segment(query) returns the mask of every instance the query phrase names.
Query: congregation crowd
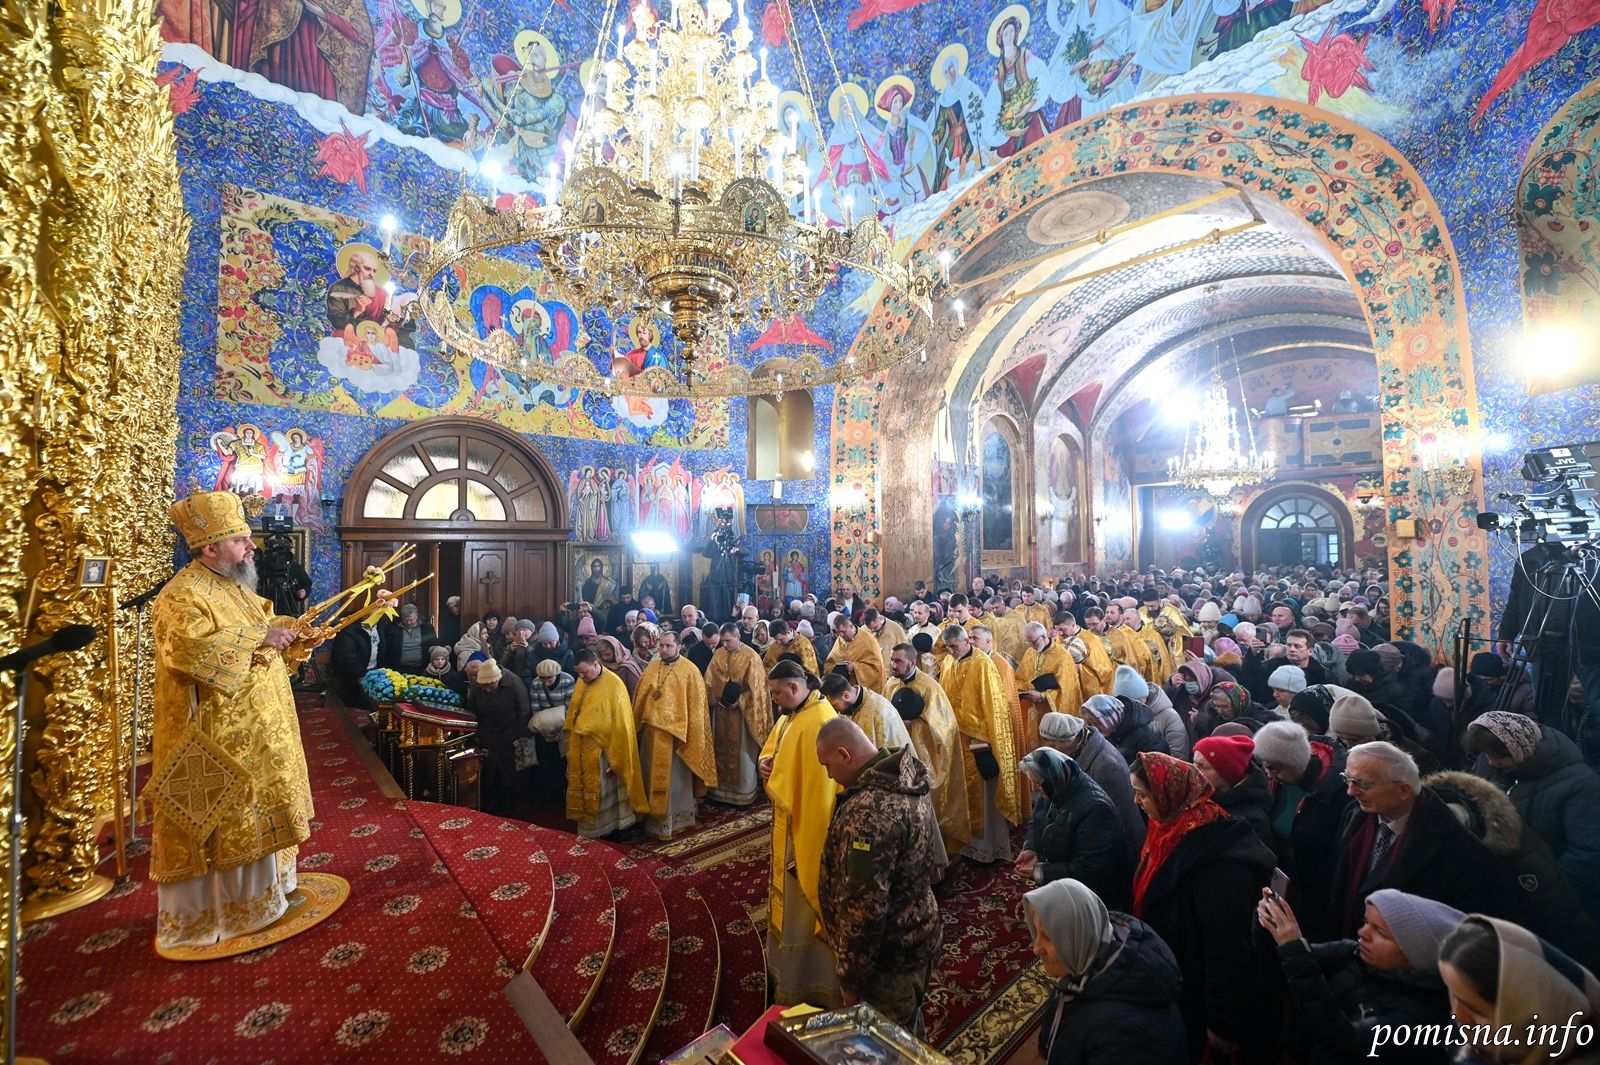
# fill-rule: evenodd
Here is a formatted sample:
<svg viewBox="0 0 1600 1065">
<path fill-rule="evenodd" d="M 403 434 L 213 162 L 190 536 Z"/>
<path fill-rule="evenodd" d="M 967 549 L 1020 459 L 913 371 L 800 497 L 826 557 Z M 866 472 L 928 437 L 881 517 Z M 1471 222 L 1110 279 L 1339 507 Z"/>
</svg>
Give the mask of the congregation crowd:
<svg viewBox="0 0 1600 1065">
<path fill-rule="evenodd" d="M 1534 688 L 1497 645 L 1474 653 L 1460 674 L 1414 643 L 1394 638 L 1382 574 L 1302 568 L 1241 573 L 1169 572 L 1066 578 L 1047 586 L 979 576 L 962 592 L 926 588 L 870 604 L 844 584 L 833 599 L 754 604 L 741 595 L 730 617 L 709 619 L 692 605 L 669 616 L 627 589 L 604 612 L 576 602 L 551 619 L 462 618 L 454 600 L 433 624 L 408 605 L 395 623 L 345 630 L 333 646 L 333 671 L 347 701 L 364 702 L 358 679 L 376 665 L 431 675 L 464 694 L 485 753 L 485 808 L 510 811 L 523 787 L 561 795 L 580 835 L 607 836 L 634 827 L 666 840 L 694 826 L 699 798 L 739 806 L 767 796 L 773 808 L 767 959 L 776 1002 L 868 1003 L 915 1031 L 940 942 L 939 900 L 952 890 L 954 863 L 1010 864 L 1019 878 L 1022 913 L 1053 991 L 1039 1031 L 1047 1062 L 1600 1062 L 1600 777 L 1562 727 L 1562 708 L 1534 706 Z"/>
</svg>

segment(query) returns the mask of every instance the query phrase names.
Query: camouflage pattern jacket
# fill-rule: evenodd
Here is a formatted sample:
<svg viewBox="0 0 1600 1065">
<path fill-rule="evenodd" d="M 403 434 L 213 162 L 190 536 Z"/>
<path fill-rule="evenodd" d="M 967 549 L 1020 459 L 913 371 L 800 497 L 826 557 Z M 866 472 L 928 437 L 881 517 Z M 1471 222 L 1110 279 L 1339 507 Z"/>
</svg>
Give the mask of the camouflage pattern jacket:
<svg viewBox="0 0 1600 1065">
<path fill-rule="evenodd" d="M 842 988 L 853 993 L 872 985 L 878 974 L 917 971 L 927 966 L 939 947 L 939 915 L 931 886 L 940 876 L 933 843 L 938 828 L 928 796 L 931 778 L 929 768 L 908 747 L 878 754 L 837 798 L 823 853 L 819 891 L 822 922 L 837 959 L 837 970 Z"/>
</svg>

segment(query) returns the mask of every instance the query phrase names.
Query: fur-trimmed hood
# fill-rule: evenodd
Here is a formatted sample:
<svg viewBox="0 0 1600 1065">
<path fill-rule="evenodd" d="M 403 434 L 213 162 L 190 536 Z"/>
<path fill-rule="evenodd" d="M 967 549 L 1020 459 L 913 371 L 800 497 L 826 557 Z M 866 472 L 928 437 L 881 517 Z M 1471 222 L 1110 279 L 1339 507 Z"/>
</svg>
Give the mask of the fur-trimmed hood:
<svg viewBox="0 0 1600 1065">
<path fill-rule="evenodd" d="M 1520 816 L 1510 798 L 1491 782 L 1468 772 L 1458 771 L 1441 771 L 1424 778 L 1424 785 L 1435 790 L 1447 805 L 1456 806 L 1464 800 L 1472 806 L 1475 816 L 1466 827 L 1496 855 L 1503 858 L 1516 854 L 1521 846 L 1523 826 Z"/>
</svg>

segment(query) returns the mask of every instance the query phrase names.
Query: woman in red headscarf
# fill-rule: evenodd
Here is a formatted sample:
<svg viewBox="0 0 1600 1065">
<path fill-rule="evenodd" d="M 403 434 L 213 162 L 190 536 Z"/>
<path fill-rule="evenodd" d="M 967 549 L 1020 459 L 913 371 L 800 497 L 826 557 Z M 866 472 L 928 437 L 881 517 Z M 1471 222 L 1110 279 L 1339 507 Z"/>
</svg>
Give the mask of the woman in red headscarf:
<svg viewBox="0 0 1600 1065">
<path fill-rule="evenodd" d="M 1133 884 L 1133 913 L 1155 929 L 1172 950 L 1184 979 L 1182 1008 L 1193 1062 L 1209 1055 L 1209 1062 L 1269 1063 L 1278 1060 L 1278 1013 L 1276 982 L 1267 977 L 1277 969 L 1270 942 L 1252 936 L 1250 921 L 1276 861 L 1245 822 L 1232 819 L 1212 800 L 1213 788 L 1194 765 L 1168 755 L 1140 753 L 1130 772 L 1135 799 L 1148 818 L 1147 836 Z"/>
</svg>

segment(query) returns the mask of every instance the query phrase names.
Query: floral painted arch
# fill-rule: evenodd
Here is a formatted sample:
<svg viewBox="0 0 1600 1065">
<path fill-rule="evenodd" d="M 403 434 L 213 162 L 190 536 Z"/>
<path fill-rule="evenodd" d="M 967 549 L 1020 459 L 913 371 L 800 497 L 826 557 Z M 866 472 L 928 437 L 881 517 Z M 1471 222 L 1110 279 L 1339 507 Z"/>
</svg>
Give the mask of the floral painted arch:
<svg viewBox="0 0 1600 1065">
<path fill-rule="evenodd" d="M 1269 198 L 1304 221 L 1332 253 L 1363 305 L 1377 358 L 1383 409 L 1383 459 L 1390 520 L 1417 519 L 1419 538 L 1391 540 L 1389 563 L 1396 636 L 1444 651 L 1462 618 L 1487 618 L 1487 544 L 1474 522 L 1483 490 L 1478 418 L 1461 272 L 1442 212 L 1411 164 L 1383 139 L 1337 115 L 1280 99 L 1249 95 L 1202 95 L 1161 99 L 1098 114 L 1020 152 L 980 180 L 922 235 L 911 253 L 931 260 L 945 249 L 960 255 L 1023 210 L 1074 187 L 1123 172 L 1155 172 L 1208 178 Z M 875 434 L 883 391 L 881 380 L 839 389 L 835 402 L 833 484 L 858 486 L 874 469 L 841 446 L 844 438 Z M 876 573 L 877 492 L 835 493 L 833 531 L 836 564 L 849 544 L 852 574 Z M 882 343 L 904 317 L 890 298 L 877 305 L 856 342 Z"/>
</svg>

